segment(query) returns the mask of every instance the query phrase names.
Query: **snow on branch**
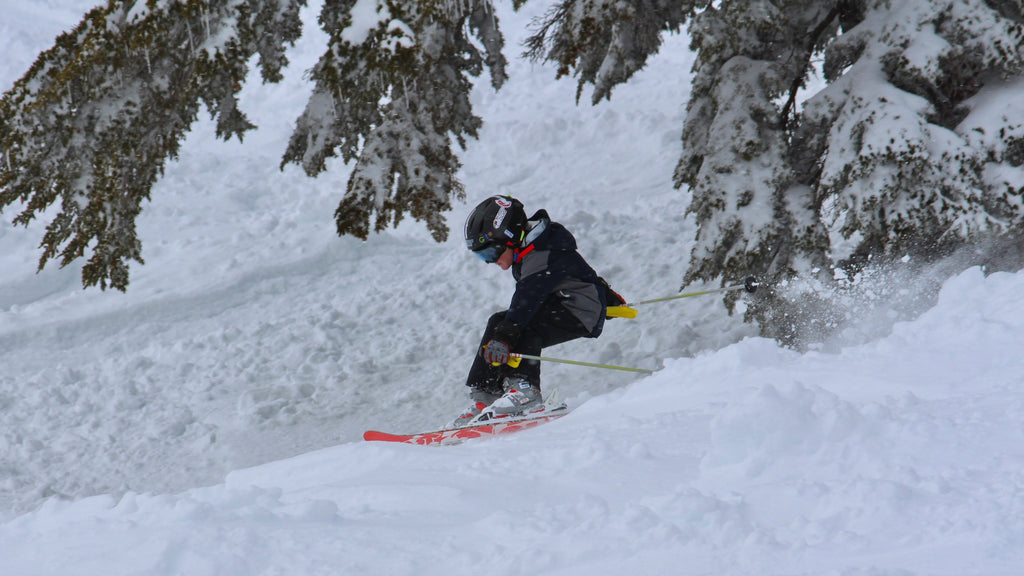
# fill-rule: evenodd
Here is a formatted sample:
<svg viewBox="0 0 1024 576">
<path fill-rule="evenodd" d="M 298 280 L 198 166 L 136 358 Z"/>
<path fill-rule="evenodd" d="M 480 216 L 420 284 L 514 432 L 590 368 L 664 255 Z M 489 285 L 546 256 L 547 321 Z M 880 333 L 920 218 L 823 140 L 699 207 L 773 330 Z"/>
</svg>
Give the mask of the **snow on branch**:
<svg viewBox="0 0 1024 576">
<path fill-rule="evenodd" d="M 277 81 L 286 62 L 284 45 L 293 43 L 302 28 L 298 15 L 301 0 L 217 0 L 210 2 L 191 1 L 167 3 L 113 2 L 90 11 L 75 29 L 62 35 L 0 101 L 0 150 L 5 160 L 0 167 L 0 209 L 20 201 L 25 207 L 13 222 L 25 225 L 59 200 L 59 210 L 45 230 L 39 268 L 56 258 L 62 267 L 89 253 L 83 272 L 83 285 L 125 290 L 129 282 L 129 261 L 143 262 L 134 222 L 168 158 L 175 158 L 180 142 L 196 118 L 201 101 L 216 119 L 217 135 L 226 139 L 255 128 L 237 106 L 236 95 L 247 77 L 249 58 L 258 53 L 263 80 Z"/>
<path fill-rule="evenodd" d="M 577 102 L 586 83 L 594 85 L 593 104 L 609 98 L 614 87 L 629 80 L 633 74 L 644 67 L 648 57 L 657 53 L 662 43 L 661 36 L 665 31 L 678 32 L 685 21 L 695 13 L 698 6 L 706 3 L 688 0 L 682 2 L 662 0 L 649 1 L 631 0 L 565 0 L 554 5 L 543 18 L 533 24 L 534 33 L 526 41 L 526 55 L 536 60 L 544 60 L 556 63 L 558 77 L 574 74 L 578 79 Z"/>
<path fill-rule="evenodd" d="M 506 79 L 503 41 L 491 3 L 482 1 L 391 2 L 385 5 L 371 0 L 326 3 L 319 20 L 330 37 L 329 47 L 311 73 L 315 84 L 313 94 L 299 119 L 282 162 L 299 164 L 312 177 L 326 169 L 326 160 L 339 154 L 345 162 L 356 161 L 346 192 L 335 214 L 338 233 L 366 239 L 372 226 L 376 232 L 399 222 L 407 214 L 426 223 L 436 241 L 444 240 L 449 232 L 442 214 L 450 209 L 452 198 L 463 198 L 463 187 L 454 177 L 461 165 L 452 150 L 452 139 L 464 147 L 466 136 L 476 137 L 482 121 L 472 113 L 469 95 L 473 85 L 470 79 L 489 69 L 493 86 L 498 89 Z M 483 51 L 467 37 L 467 31 L 474 34 L 483 46 Z"/>
</svg>

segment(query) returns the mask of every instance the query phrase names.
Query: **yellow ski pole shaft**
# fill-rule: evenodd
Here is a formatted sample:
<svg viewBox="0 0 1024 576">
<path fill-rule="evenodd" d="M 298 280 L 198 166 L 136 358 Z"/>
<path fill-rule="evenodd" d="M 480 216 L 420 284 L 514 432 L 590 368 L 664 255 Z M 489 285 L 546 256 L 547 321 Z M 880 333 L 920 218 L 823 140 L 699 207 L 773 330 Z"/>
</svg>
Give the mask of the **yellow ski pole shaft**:
<svg viewBox="0 0 1024 576">
<path fill-rule="evenodd" d="M 519 365 L 521 359 L 525 359 L 560 363 L 574 365 L 597 368 L 625 371 L 647 374 L 653 374 L 654 370 L 618 366 L 605 364 L 593 363 L 539 356 L 516 353 L 511 353 L 510 358 L 509 365 L 515 367 Z"/>
</svg>

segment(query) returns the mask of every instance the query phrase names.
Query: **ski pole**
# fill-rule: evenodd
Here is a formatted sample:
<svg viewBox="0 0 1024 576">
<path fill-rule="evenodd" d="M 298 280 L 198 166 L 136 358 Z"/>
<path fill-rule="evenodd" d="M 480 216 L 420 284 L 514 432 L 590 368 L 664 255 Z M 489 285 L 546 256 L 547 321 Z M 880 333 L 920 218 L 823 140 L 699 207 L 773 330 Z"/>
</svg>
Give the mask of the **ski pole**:
<svg viewBox="0 0 1024 576">
<path fill-rule="evenodd" d="M 517 367 L 522 359 L 553 362 L 589 367 L 616 370 L 634 372 L 648 374 L 653 374 L 654 370 L 635 368 L 604 364 L 585 362 L 555 358 L 538 356 L 516 353 L 511 353 L 508 364 L 513 367 Z"/>
<path fill-rule="evenodd" d="M 761 284 L 752 276 L 746 278 L 743 284 L 733 285 L 715 289 L 687 293 L 626 304 L 627 307 L 631 307 L 661 302 L 690 297 L 743 289 L 749 293 L 754 293 Z"/>
</svg>

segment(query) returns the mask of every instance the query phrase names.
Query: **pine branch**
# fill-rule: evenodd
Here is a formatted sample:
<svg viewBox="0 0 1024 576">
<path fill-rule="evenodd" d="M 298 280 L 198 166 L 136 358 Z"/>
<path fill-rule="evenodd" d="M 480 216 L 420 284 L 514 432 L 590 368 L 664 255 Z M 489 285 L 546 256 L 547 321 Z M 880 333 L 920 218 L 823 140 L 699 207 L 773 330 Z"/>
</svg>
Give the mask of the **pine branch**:
<svg viewBox="0 0 1024 576">
<path fill-rule="evenodd" d="M 210 3 L 193 0 L 136 8 L 131 2 L 113 2 L 89 12 L 75 29 L 63 35 L 3 97 L 0 107 L 0 191 L 0 208 L 19 200 L 25 207 L 13 222 L 25 225 L 59 200 L 60 208 L 43 235 L 39 270 L 56 258 L 62 267 L 90 254 L 82 272 L 82 285 L 125 290 L 129 282 L 128 266 L 130 261 L 143 262 L 134 223 L 169 157 L 174 158 L 202 103 L 216 119 L 218 136 L 227 139 L 255 128 L 237 107 L 236 95 L 246 80 L 249 59 L 259 52 L 264 79 L 280 78 L 284 46 L 295 41 L 301 29 L 297 11 L 303 0 L 217 0 Z"/>
<path fill-rule="evenodd" d="M 784 129 L 790 126 L 790 112 L 794 109 L 799 90 L 804 86 L 808 71 L 811 69 L 811 60 L 820 41 L 825 32 L 840 14 L 841 5 L 836 4 L 825 17 L 811 32 L 804 47 L 801 59 L 804 63 L 799 73 L 793 77 L 788 91 L 789 95 L 779 114 L 778 125 Z"/>
<path fill-rule="evenodd" d="M 467 136 L 475 138 L 483 121 L 473 114 L 469 97 L 473 84 L 470 78 L 490 69 L 492 86 L 499 88 L 506 79 L 503 41 L 491 3 L 481 0 L 456 4 L 407 0 L 390 4 L 389 19 L 382 19 L 363 37 L 354 39 L 345 36 L 351 17 L 346 7 L 326 3 L 320 18 L 321 25 L 331 36 L 328 50 L 313 69 L 314 91 L 295 129 L 281 163 L 299 164 L 312 177 L 326 169 L 326 159 L 339 155 L 347 162 L 356 161 L 345 195 L 335 213 L 338 234 L 366 239 L 371 229 L 380 231 L 401 221 L 407 214 L 425 223 L 436 241 L 443 241 L 449 233 L 443 216 L 451 207 L 451 200 L 463 198 L 463 188 L 455 177 L 461 165 L 452 148 L 452 137 L 463 147 Z M 466 36 L 467 29 L 485 46 L 483 51 Z"/>
</svg>

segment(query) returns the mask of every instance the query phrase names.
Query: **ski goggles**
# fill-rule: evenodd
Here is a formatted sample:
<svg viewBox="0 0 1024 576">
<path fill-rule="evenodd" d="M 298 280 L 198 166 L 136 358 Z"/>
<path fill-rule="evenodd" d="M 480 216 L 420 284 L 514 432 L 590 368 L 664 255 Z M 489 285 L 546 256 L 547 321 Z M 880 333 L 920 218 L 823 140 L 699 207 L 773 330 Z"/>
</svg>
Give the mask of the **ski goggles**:
<svg viewBox="0 0 1024 576">
<path fill-rule="evenodd" d="M 501 255 L 506 250 L 507 246 L 496 244 L 492 244 L 474 252 L 474 253 L 486 263 L 491 264 L 496 263 Z"/>
</svg>

